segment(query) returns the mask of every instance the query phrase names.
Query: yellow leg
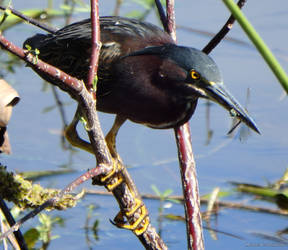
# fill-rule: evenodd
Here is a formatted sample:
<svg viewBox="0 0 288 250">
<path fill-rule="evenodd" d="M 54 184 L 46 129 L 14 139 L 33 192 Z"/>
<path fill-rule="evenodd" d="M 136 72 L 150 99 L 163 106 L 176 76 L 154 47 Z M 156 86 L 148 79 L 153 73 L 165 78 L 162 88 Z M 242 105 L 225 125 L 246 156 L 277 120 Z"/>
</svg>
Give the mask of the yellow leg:
<svg viewBox="0 0 288 250">
<path fill-rule="evenodd" d="M 136 235 L 140 235 L 144 233 L 147 229 L 149 222 L 148 212 L 144 204 L 138 199 L 136 199 L 136 206 L 129 211 L 130 212 L 125 213 L 125 216 L 128 218 L 132 215 L 139 209 L 140 209 L 140 215 L 136 221 L 132 222 L 125 222 L 124 219 L 123 213 L 120 211 L 116 216 L 114 219 L 114 223 L 117 227 L 129 230 L 132 230 Z M 140 206 L 137 205 L 140 204 Z"/>
<path fill-rule="evenodd" d="M 79 121 L 79 115 L 78 108 L 71 123 L 65 130 L 65 136 L 67 140 L 71 143 L 71 145 L 82 149 L 88 152 L 93 154 L 93 151 L 90 143 L 80 138 L 77 132 L 76 128 Z M 114 122 L 113 126 L 107 134 L 105 138 L 108 148 L 112 157 L 116 159 L 120 158 L 118 155 L 116 148 L 116 137 L 118 132 L 120 128 L 126 120 L 126 118 L 117 115 Z"/>
<path fill-rule="evenodd" d="M 117 152 L 116 147 L 116 137 L 120 128 L 126 120 L 127 119 L 121 116 L 117 115 L 114 122 L 112 127 L 108 133 L 107 134 L 105 138 L 106 142 L 110 152 L 111 156 L 116 159 L 121 160 Z"/>
<path fill-rule="evenodd" d="M 123 166 L 122 161 L 116 150 L 116 137 L 118 132 L 120 128 L 126 120 L 124 117 L 117 115 L 115 119 L 114 123 L 112 127 L 106 136 L 105 139 L 113 161 L 113 168 L 111 172 L 105 176 L 100 179 L 103 184 L 104 182 L 106 187 L 109 191 L 113 191 L 119 184 L 123 182 L 123 178 L 121 172 L 123 170 Z M 123 212 L 120 211 L 114 220 L 115 225 L 119 227 L 131 230 L 137 235 L 139 235 L 145 232 L 149 224 L 148 212 L 141 200 L 137 198 L 137 194 L 135 194 L 131 191 L 135 197 L 134 199 L 136 203 L 134 207 L 130 210 L 124 213 L 124 215 L 128 220 L 126 223 L 124 220 Z M 77 132 L 76 128 L 79 121 L 79 115 L 77 110 L 72 122 L 65 130 L 65 136 L 70 143 L 74 146 L 82 149 L 90 153 L 93 153 L 93 151 L 90 143 L 80 138 Z M 140 215 L 138 219 L 133 222 L 128 222 L 132 215 L 140 208 Z M 109 179 L 114 180 L 117 174 L 117 179 L 114 183 L 110 183 Z"/>
<path fill-rule="evenodd" d="M 127 119 L 120 116 L 116 116 L 116 118 L 112 127 L 108 133 L 105 139 L 109 150 L 112 157 L 113 164 L 113 168 L 111 172 L 107 175 L 101 178 L 101 182 L 105 183 L 109 183 L 105 185 L 110 192 L 121 183 L 122 183 L 123 179 L 121 174 L 118 175 L 118 180 L 111 185 L 108 180 L 117 173 L 121 172 L 123 164 L 119 164 L 121 160 L 117 153 L 116 148 L 116 136 L 121 126 L 125 121 Z M 93 153 L 93 151 L 90 143 L 80 138 L 77 132 L 77 125 L 79 121 L 79 110 L 78 108 L 71 123 L 65 130 L 65 136 L 68 141 L 74 146 L 82 149 L 90 153 Z"/>
<path fill-rule="evenodd" d="M 106 181 L 114 175 L 117 174 L 117 181 L 112 184 L 108 183 L 107 185 L 106 183 L 106 188 L 110 191 L 111 191 L 121 183 L 123 182 L 123 178 L 121 172 L 123 168 L 122 160 L 121 159 L 117 152 L 116 147 L 116 137 L 118 132 L 120 128 L 126 120 L 124 117 L 117 115 L 111 129 L 110 130 L 107 134 L 105 138 L 108 148 L 112 157 L 113 163 L 113 170 L 107 175 L 100 180 L 105 183 Z"/>
<path fill-rule="evenodd" d="M 77 108 L 77 110 L 72 121 L 65 130 L 65 136 L 72 146 L 80 148 L 92 154 L 93 154 L 93 150 L 92 149 L 91 144 L 84 140 L 80 138 L 77 132 L 77 130 L 76 128 L 79 121 L 79 111 Z"/>
</svg>

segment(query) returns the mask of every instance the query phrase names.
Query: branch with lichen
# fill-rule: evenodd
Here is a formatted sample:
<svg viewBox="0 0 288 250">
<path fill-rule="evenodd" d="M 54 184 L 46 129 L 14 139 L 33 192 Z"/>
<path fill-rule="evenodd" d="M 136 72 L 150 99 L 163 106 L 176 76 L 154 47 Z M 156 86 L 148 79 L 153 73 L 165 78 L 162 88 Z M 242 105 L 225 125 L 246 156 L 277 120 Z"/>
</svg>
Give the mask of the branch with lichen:
<svg viewBox="0 0 288 250">
<path fill-rule="evenodd" d="M 34 184 L 30 181 L 26 180 L 19 174 L 12 173 L 7 171 L 6 167 L 0 165 L 0 196 L 4 199 L 15 204 L 17 206 L 23 210 L 28 209 L 35 208 L 42 204 L 46 201 L 58 195 L 62 190 L 56 189 L 44 188 L 38 184 Z M 75 196 L 70 194 L 66 194 L 58 201 L 51 207 L 47 207 L 48 210 L 55 209 L 62 210 L 76 206 L 78 200 L 82 197 L 84 193 L 82 191 L 80 194 Z"/>
</svg>

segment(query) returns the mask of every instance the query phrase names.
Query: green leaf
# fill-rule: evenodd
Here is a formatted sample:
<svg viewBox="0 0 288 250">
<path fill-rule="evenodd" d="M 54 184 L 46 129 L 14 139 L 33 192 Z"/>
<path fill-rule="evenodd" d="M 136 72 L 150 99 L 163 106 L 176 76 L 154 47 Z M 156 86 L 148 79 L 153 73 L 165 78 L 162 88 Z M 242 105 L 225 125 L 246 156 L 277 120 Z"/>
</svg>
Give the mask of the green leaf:
<svg viewBox="0 0 288 250">
<path fill-rule="evenodd" d="M 93 89 L 96 93 L 97 89 L 98 76 L 96 75 L 93 80 Z"/>
<path fill-rule="evenodd" d="M 10 9 L 5 9 L 5 15 L 10 16 L 11 14 L 12 13 Z"/>
<path fill-rule="evenodd" d="M 172 214 L 166 214 L 164 217 L 167 219 L 175 221 L 185 221 L 185 218 L 182 216 L 180 216 Z"/>
<path fill-rule="evenodd" d="M 159 189 L 153 184 L 152 183 L 151 188 L 157 196 L 161 197 L 162 195 Z"/>
<path fill-rule="evenodd" d="M 88 130 L 87 124 L 87 120 L 82 116 L 80 116 L 79 120 L 83 125 L 86 131 L 87 130 Z"/>
<path fill-rule="evenodd" d="M 51 221 L 53 225 L 53 228 L 56 224 L 62 227 L 66 226 L 65 225 L 65 221 L 62 217 L 58 216 L 54 217 L 53 217 Z"/>
<path fill-rule="evenodd" d="M 28 248 L 30 248 L 28 249 L 34 248 L 35 245 L 38 240 L 39 240 L 40 236 L 40 232 L 35 228 L 33 228 L 29 229 L 29 230 L 25 232 L 24 237 L 26 243 Z"/>
<path fill-rule="evenodd" d="M 162 196 L 166 197 L 165 198 L 169 196 L 173 191 L 172 189 L 167 189 L 163 192 Z"/>
<path fill-rule="evenodd" d="M 218 198 L 221 198 L 229 196 L 233 194 L 233 192 L 229 191 L 220 191 L 218 194 Z M 209 200 L 211 195 L 210 193 L 208 194 L 206 194 L 201 196 L 201 199 L 205 199 Z"/>
<path fill-rule="evenodd" d="M 169 201 L 177 204 L 181 204 L 181 201 L 177 199 L 175 199 L 167 198 L 166 201 Z"/>
<path fill-rule="evenodd" d="M 39 215 L 39 219 L 40 223 L 44 226 L 49 227 L 51 226 L 51 219 L 49 215 L 48 217 L 48 215 L 44 213 L 40 213 Z"/>
<path fill-rule="evenodd" d="M 269 187 L 265 187 L 257 185 L 252 184 L 240 183 L 233 184 L 235 183 L 232 184 L 236 185 L 237 191 L 246 193 L 251 194 L 258 195 L 264 197 L 275 197 L 275 195 L 279 194 L 279 191 Z"/>
<path fill-rule="evenodd" d="M 57 239 L 61 237 L 58 235 L 53 235 L 55 236 L 51 236 L 50 239 L 51 240 Z"/>
</svg>

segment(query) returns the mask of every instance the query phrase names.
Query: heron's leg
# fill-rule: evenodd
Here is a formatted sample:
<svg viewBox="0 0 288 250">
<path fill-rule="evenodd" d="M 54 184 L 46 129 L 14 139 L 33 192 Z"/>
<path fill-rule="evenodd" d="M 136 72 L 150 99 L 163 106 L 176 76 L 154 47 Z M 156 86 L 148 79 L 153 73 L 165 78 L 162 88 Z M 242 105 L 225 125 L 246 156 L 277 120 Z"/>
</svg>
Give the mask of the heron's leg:
<svg viewBox="0 0 288 250">
<path fill-rule="evenodd" d="M 124 212 L 120 211 L 114 219 L 114 224 L 118 227 L 131 230 L 137 235 L 139 235 L 145 232 L 149 224 L 148 212 L 145 206 L 139 197 L 138 193 L 133 190 L 137 190 L 134 185 L 131 179 L 126 180 L 127 184 L 133 196 L 135 201 L 135 205 L 130 209 Z M 112 157 L 113 165 L 112 171 L 100 179 L 101 183 L 105 183 L 105 187 L 110 191 L 112 191 L 119 185 L 123 182 L 123 178 L 122 171 L 127 171 L 124 167 L 121 159 L 117 152 L 116 147 L 116 137 L 119 130 L 126 120 L 126 118 L 116 114 L 116 117 L 112 127 L 105 137 L 106 142 L 109 150 Z M 74 146 L 82 149 L 90 153 L 94 153 L 92 149 L 91 144 L 79 137 L 78 133 L 76 128 L 79 121 L 79 110 L 78 108 L 71 123 L 65 130 L 65 136 L 70 143 Z M 131 222 L 131 219 L 136 212 L 139 213 L 137 220 Z M 109 183 L 111 179 L 115 179 L 113 183 Z M 124 215 L 127 219 L 127 221 L 124 221 Z"/>
<path fill-rule="evenodd" d="M 124 166 L 120 157 L 117 152 L 116 147 L 116 137 L 120 128 L 124 123 L 126 120 L 126 118 L 119 115 L 116 115 L 116 117 L 112 126 L 105 138 L 106 143 L 113 160 L 113 168 L 111 172 L 105 176 L 101 178 L 101 182 L 105 183 L 113 176 L 119 172 L 118 177 L 118 181 L 117 181 L 112 184 L 106 184 L 106 188 L 110 191 L 112 191 L 116 187 L 123 181 L 122 174 L 120 173 Z"/>
<path fill-rule="evenodd" d="M 117 115 L 115 119 L 114 123 L 112 127 L 108 133 L 105 139 L 113 161 L 113 166 L 112 171 L 105 176 L 101 178 L 101 183 L 107 183 L 107 180 L 111 178 L 116 172 L 120 172 L 123 167 L 121 159 L 116 150 L 116 136 L 121 126 L 125 121 L 127 119 Z M 82 149 L 88 152 L 93 154 L 93 152 L 91 144 L 79 137 L 77 130 L 77 125 L 79 121 L 80 115 L 80 111 L 78 107 L 77 110 L 72 121 L 69 126 L 65 130 L 65 136 L 68 141 L 74 146 Z M 119 175 L 119 182 L 111 184 L 106 184 L 107 189 L 111 191 L 124 180 Z"/>
<path fill-rule="evenodd" d="M 119 227 L 125 229 L 132 230 L 137 236 L 145 232 L 149 224 L 149 220 L 148 213 L 147 209 L 139 197 L 136 187 L 134 187 L 134 183 L 130 179 L 126 180 L 127 184 L 133 196 L 135 201 L 135 205 L 130 209 L 124 212 L 122 211 L 119 212 L 114 219 L 114 224 Z M 112 157 L 116 160 L 123 166 L 122 160 L 117 152 L 116 147 L 116 137 L 118 132 L 120 128 L 126 120 L 126 118 L 119 115 L 117 115 L 115 119 L 114 123 L 112 127 L 108 133 L 105 138 L 108 147 Z M 139 213 L 139 217 L 134 221 L 130 220 L 132 219 L 137 211 Z M 122 176 L 121 171 L 127 171 L 126 169 L 121 169 L 118 174 Z M 113 189 L 112 187 L 107 185 L 107 189 Z M 127 219 L 127 221 L 124 221 L 124 215 Z M 120 179 L 118 175 L 118 180 Z"/>
<path fill-rule="evenodd" d="M 107 134 L 105 138 L 108 148 L 112 157 L 119 160 L 120 161 L 122 161 L 120 157 L 117 152 L 116 147 L 116 137 L 120 128 L 124 123 L 127 119 L 125 117 L 118 115 L 117 114 L 111 129 L 110 130 Z"/>
<path fill-rule="evenodd" d="M 115 119 L 114 123 L 112 127 L 108 133 L 105 139 L 109 150 L 112 157 L 113 164 L 111 172 L 106 175 L 100 179 L 101 183 L 105 183 L 107 190 L 111 191 L 120 184 L 123 180 L 122 175 L 118 175 L 117 181 L 112 183 L 108 180 L 118 172 L 121 172 L 123 165 L 121 159 L 116 150 L 116 136 L 121 126 L 125 121 L 127 119 L 117 115 Z M 80 111 L 78 107 L 73 119 L 69 126 L 65 130 L 65 135 L 66 139 L 70 142 L 72 146 L 80 148 L 88 152 L 93 154 L 93 152 L 91 144 L 79 137 L 77 130 L 77 125 L 79 121 L 80 115 Z"/>
<path fill-rule="evenodd" d="M 72 121 L 67 127 L 65 130 L 65 136 L 72 146 L 80 148 L 92 154 L 93 154 L 93 152 L 91 144 L 79 137 L 77 130 L 77 125 L 79 121 L 80 116 L 80 112 L 79 107 L 78 107 L 75 113 L 74 117 Z"/>
</svg>

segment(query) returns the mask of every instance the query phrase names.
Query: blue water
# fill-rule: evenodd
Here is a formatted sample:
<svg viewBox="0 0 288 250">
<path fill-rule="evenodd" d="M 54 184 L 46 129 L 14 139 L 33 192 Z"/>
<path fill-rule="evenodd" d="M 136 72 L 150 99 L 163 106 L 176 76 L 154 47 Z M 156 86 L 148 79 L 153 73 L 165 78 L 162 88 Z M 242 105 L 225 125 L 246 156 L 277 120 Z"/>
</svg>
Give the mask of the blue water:
<svg viewBox="0 0 288 250">
<path fill-rule="evenodd" d="M 253 133 L 245 140 L 227 138 L 226 134 L 230 128 L 231 120 L 227 112 L 217 105 L 212 105 L 210 112 L 211 127 L 213 134 L 210 144 L 206 146 L 206 107 L 204 101 L 200 101 L 196 112 L 191 121 L 192 142 L 197 165 L 200 193 L 204 195 L 217 186 L 224 189 L 232 188 L 226 182 L 235 181 L 260 184 L 265 185 L 267 180 L 272 182 L 280 178 L 287 166 L 287 156 L 288 142 L 286 130 L 288 121 L 287 110 L 287 98 L 281 98 L 283 92 L 275 77 L 246 37 L 246 36 L 236 23 L 229 36 L 249 43 L 248 47 L 227 41 L 222 42 L 211 54 L 221 69 L 226 86 L 241 103 L 245 104 L 247 88 L 251 89 L 248 110 L 259 126 L 261 136 Z M 61 188 L 89 168 L 96 165 L 93 157 L 79 150 L 73 154 L 62 149 L 59 135 L 62 125 L 58 110 L 54 108 L 51 112 L 43 113 L 44 108 L 55 105 L 55 101 L 50 90 L 43 92 L 43 81 L 28 68 L 20 67 L 14 75 L 10 74 L 7 79 L 21 95 L 21 102 L 15 107 L 9 127 L 9 131 L 13 154 L 9 156 L 0 155 L 1 163 L 16 171 L 49 170 L 56 170 L 65 164 L 77 171 L 63 176 L 44 178 L 38 181 L 44 186 Z M 154 130 L 128 122 L 121 128 L 118 138 L 118 149 L 141 193 L 152 193 L 151 184 L 155 184 L 161 191 L 171 188 L 174 194 L 182 194 L 178 167 L 177 154 L 173 131 Z M 99 241 L 95 241 L 90 230 L 91 249 L 141 249 L 141 245 L 130 232 L 117 229 L 107 220 L 114 217 L 118 211 L 115 201 L 112 197 L 86 196 L 77 207 L 63 212 L 50 212 L 65 218 L 65 228 L 56 227 L 52 233 L 61 237 L 52 241 L 50 249 L 66 248 L 69 241 L 69 249 L 89 249 L 84 229 L 87 207 L 91 203 L 98 206 L 93 217 L 100 220 Z M 287 226 L 285 217 L 223 208 L 215 221 L 210 222 L 213 228 L 241 236 L 243 241 L 220 233 L 217 240 L 212 239 L 208 231 L 204 230 L 206 249 L 246 249 L 255 245 L 265 249 L 271 249 L 272 243 L 257 237 L 251 233 L 258 232 L 274 235 Z M 288 70 L 287 0 L 278 0 L 276 5 L 273 1 L 263 0 L 261 1 L 249 1 L 245 7 L 244 12 L 279 60 L 286 71 Z M 176 20 L 179 25 L 216 33 L 230 15 L 221 1 L 193 1 L 183 0 L 176 3 Z M 185 226 L 183 222 L 163 221 L 163 239 L 171 249 L 186 249 Z M 202 49 L 211 38 L 179 29 L 177 35 L 179 44 L 191 46 Z M 40 30 L 27 25 L 20 25 L 4 34 L 20 46 L 25 39 Z M 14 7 L 19 10 L 25 8 L 46 7 L 46 1 L 29 1 L 13 0 Z M 59 91 L 62 101 L 68 104 L 65 108 L 68 118 L 72 120 L 75 105 L 66 94 Z M 157 226 L 157 218 L 159 202 L 146 200 L 153 224 Z M 113 121 L 113 115 L 100 114 L 102 129 L 107 132 Z M 110 15 L 114 1 L 101 1 L 101 15 Z M 183 206 L 174 204 L 171 208 L 164 211 L 183 216 Z M 121 11 L 122 16 L 130 11 L 136 5 L 127 0 Z M 87 17 L 89 13 L 73 16 L 74 21 Z M 157 24 L 157 19 L 151 13 L 147 20 Z M 37 218 L 25 225 L 26 229 L 37 223 Z M 233 197 L 234 201 L 249 200 L 249 197 Z M 65 23 L 59 19 L 52 21 L 60 27 Z M 92 188 L 89 182 L 84 187 Z M 275 207 L 269 204 L 264 204 L 270 207 Z"/>
</svg>

